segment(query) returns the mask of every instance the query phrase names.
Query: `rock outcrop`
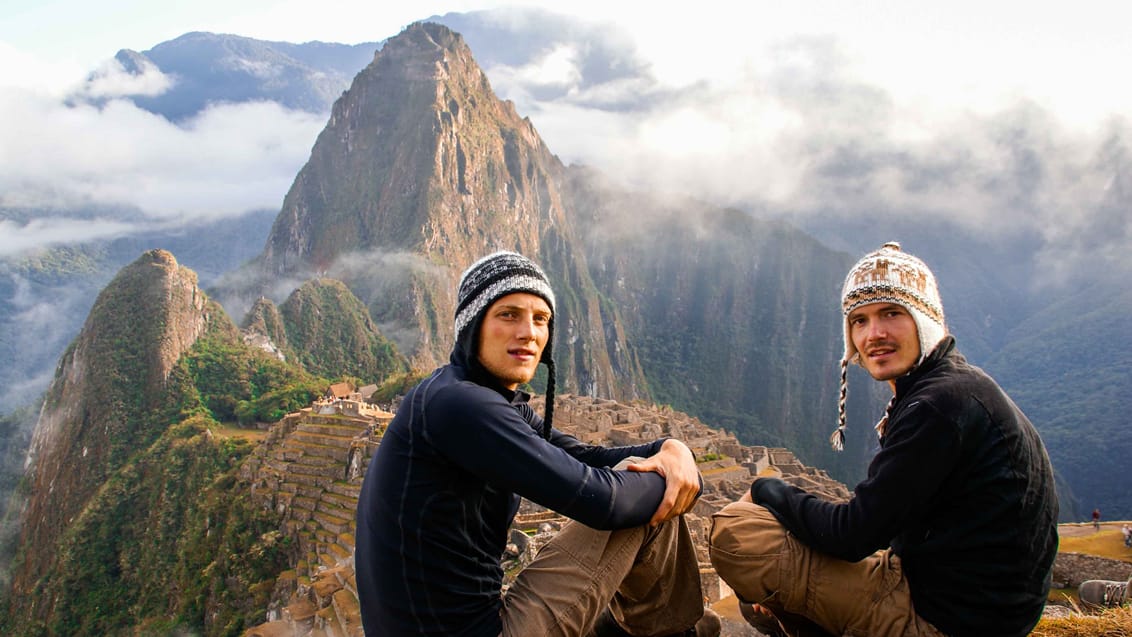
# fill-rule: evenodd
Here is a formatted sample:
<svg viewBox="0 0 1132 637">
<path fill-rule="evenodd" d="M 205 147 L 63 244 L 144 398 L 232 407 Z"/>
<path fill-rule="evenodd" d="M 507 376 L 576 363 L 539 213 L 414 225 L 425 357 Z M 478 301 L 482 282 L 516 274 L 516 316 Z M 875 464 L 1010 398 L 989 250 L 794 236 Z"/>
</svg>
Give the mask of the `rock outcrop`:
<svg viewBox="0 0 1132 637">
<path fill-rule="evenodd" d="M 284 356 L 290 354 L 291 361 L 302 365 L 308 372 L 328 378 L 347 376 L 382 382 L 390 376 L 408 371 L 407 361 L 374 323 L 365 306 L 341 281 L 319 278 L 307 282 L 293 292 L 278 309 L 268 300 L 260 299 L 246 321 L 245 338 L 269 352 L 278 352 Z"/>
</svg>

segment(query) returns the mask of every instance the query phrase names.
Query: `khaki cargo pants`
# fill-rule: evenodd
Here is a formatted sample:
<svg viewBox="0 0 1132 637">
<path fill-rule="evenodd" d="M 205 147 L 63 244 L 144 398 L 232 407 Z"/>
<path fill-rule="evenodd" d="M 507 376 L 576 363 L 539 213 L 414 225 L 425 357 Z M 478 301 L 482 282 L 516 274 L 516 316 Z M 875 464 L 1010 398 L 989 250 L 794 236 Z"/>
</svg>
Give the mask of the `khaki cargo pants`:
<svg viewBox="0 0 1132 637">
<path fill-rule="evenodd" d="M 774 612 L 790 633 L 800 635 L 827 635 L 858 637 L 943 637 L 942 633 L 915 613 L 907 581 L 903 574 L 898 557 L 886 549 L 855 563 L 837 559 L 810 549 L 786 531 L 768 509 L 748 502 L 734 502 L 713 515 L 710 548 L 711 561 L 720 577 L 733 589 L 740 600 L 761 605 Z"/>
<path fill-rule="evenodd" d="M 685 519 L 681 516 L 654 527 L 645 526 L 615 531 L 599 531 L 576 522 L 569 522 L 520 574 L 504 596 L 503 637 L 531 637 L 540 636 L 583 637 L 589 633 L 596 619 L 608 606 L 617 620 L 633 635 L 662 635 L 678 632 L 693 626 L 703 613 L 703 601 L 696 553 Z"/>
</svg>

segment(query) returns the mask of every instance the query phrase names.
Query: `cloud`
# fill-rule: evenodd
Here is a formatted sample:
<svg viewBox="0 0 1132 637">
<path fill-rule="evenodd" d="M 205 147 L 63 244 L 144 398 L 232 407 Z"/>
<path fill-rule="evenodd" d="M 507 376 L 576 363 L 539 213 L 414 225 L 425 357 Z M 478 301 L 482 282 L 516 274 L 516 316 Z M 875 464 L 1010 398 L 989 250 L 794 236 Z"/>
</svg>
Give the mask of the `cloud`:
<svg viewBox="0 0 1132 637">
<path fill-rule="evenodd" d="M 881 211 L 924 215 L 1003 235 L 1037 232 L 1052 250 L 1099 241 L 1114 254 L 1128 246 L 1119 217 L 1107 212 L 1123 197 L 1107 185 L 1120 182 L 1111 147 L 1122 148 L 1127 137 L 1121 118 L 1086 127 L 1023 93 L 990 93 L 985 77 L 967 102 L 945 87 L 933 94 L 930 51 L 913 50 L 897 67 L 878 68 L 876 58 L 863 57 L 861 44 L 831 30 L 818 35 L 749 37 L 742 54 L 727 59 L 723 41 L 696 57 L 697 38 L 667 39 L 667 47 L 699 62 L 702 74 L 662 73 L 635 35 L 611 23 L 593 22 L 534 11 L 463 15 L 469 43 L 497 93 L 531 119 L 551 150 L 566 162 L 588 164 L 624 183 L 656 192 L 674 192 L 783 216 L 850 215 Z M 179 127 L 119 99 L 101 106 L 65 106 L 56 97 L 0 88 L 0 207 L 137 209 L 152 223 L 234 215 L 253 208 L 277 209 L 325 120 L 265 103 L 215 106 Z M 49 235 L 48 227 L 8 222 L 4 229 L 16 233 L 3 246 L 36 245 Z M 129 90 L 119 69 L 109 66 L 99 91 L 108 96 Z M 712 19 L 716 40 L 728 40 L 744 30 Z M 963 57 L 961 67 L 935 79 L 951 87 L 974 62 Z M 91 232 L 114 233 L 124 229 L 87 220 Z M 907 77 L 916 67 L 922 70 L 912 88 L 891 78 Z M 159 77 L 145 79 L 147 90 L 160 90 Z"/>
<path fill-rule="evenodd" d="M 128 222 L 110 219 L 79 219 L 71 217 L 39 217 L 23 223 L 12 220 L 0 219 L 0 257 L 10 256 L 49 246 L 83 242 L 118 237 L 130 234 L 137 229 L 136 225 Z"/>
<path fill-rule="evenodd" d="M 110 277 L 112 273 L 93 273 L 69 278 L 61 282 L 47 282 L 24 276 L 19 270 L 0 261 L 0 284 L 8 293 L 7 304 L 0 316 L 5 349 L 9 350 L 0 395 L 0 411 L 7 411 L 20 406 L 29 405 L 38 399 L 51 380 L 59 355 L 78 332 L 91 307 L 98 290 Z"/>
<path fill-rule="evenodd" d="M 560 44 L 538 57 L 520 66 L 499 65 L 493 68 L 493 75 L 499 84 L 514 87 L 520 91 L 541 93 L 545 91 L 539 89 L 550 89 L 555 96 L 574 90 L 584 77 L 579 66 L 579 53 L 576 46 L 569 44 Z"/>
<path fill-rule="evenodd" d="M 509 73 L 494 87 L 528 113 L 551 150 L 568 162 L 588 164 L 619 181 L 648 192 L 683 194 L 803 221 L 811 215 L 904 215 L 956 223 L 981 235 L 1011 238 L 1039 236 L 1046 252 L 1061 259 L 1060 271 L 1073 271 L 1088 247 L 1096 254 L 1120 255 L 1114 263 L 1131 266 L 1132 238 L 1126 211 L 1132 197 L 1127 120 L 1117 116 L 1088 128 L 1066 121 L 1043 103 L 1021 97 L 972 109 L 908 100 L 863 77 L 839 39 L 832 36 L 807 36 L 778 41 L 733 78 L 698 81 L 684 86 L 663 86 L 646 74 L 588 85 L 560 98 L 540 99 L 537 84 L 524 84 L 525 73 Z M 630 86 L 640 89 L 635 98 L 625 90 L 615 108 L 585 96 Z"/>
<path fill-rule="evenodd" d="M 496 92 L 516 102 L 521 112 L 530 113 L 542 102 L 551 101 L 579 104 L 588 103 L 609 110 L 640 103 L 655 82 L 647 62 L 641 58 L 630 33 L 615 23 L 586 20 L 537 8 L 512 8 L 506 10 L 444 15 L 440 20 L 465 37 L 478 63 L 487 73 Z"/>
<path fill-rule="evenodd" d="M 0 68 L 4 68 L 4 73 L 0 74 L 0 89 L 18 89 L 59 97 L 72 88 L 78 78 L 87 70 L 74 62 L 46 61 L 40 57 L 28 53 L 0 39 Z"/>
<path fill-rule="evenodd" d="M 161 72 L 152 61 L 137 56 L 134 60 L 136 71 L 132 72 L 126 69 L 120 60 L 116 58 L 103 62 L 83 85 L 80 94 L 87 98 L 100 99 L 131 96 L 159 96 L 173 86 L 173 78 Z"/>
<path fill-rule="evenodd" d="M 68 210 L 98 208 L 138 210 L 145 219 L 156 222 L 190 222 L 244 214 L 247 210 L 279 207 L 286 192 L 305 160 L 317 135 L 326 122 L 323 116 L 288 110 L 269 102 L 216 105 L 180 126 L 116 98 L 100 106 L 82 104 L 67 106 L 57 97 L 11 88 L 0 91 L 0 207 L 39 210 Z M 63 221 L 5 227 L 20 236 L 9 236 L 6 245 L 35 245 L 50 223 L 62 229 Z M 120 233 L 124 228 L 102 224 L 100 232 Z"/>
</svg>

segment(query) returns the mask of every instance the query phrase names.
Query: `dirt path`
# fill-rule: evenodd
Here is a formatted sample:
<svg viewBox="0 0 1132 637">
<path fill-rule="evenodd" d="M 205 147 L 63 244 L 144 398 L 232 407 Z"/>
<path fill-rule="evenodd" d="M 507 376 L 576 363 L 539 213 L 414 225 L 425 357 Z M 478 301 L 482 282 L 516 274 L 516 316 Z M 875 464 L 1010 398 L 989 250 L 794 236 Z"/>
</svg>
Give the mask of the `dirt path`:
<svg viewBox="0 0 1132 637">
<path fill-rule="evenodd" d="M 1097 532 L 1091 521 L 1080 523 L 1063 523 L 1058 526 L 1059 535 L 1063 537 L 1077 537 L 1086 536 Z M 1132 524 L 1132 522 L 1126 521 L 1102 521 L 1100 525 L 1101 530 L 1114 530 L 1119 531 L 1124 524 Z"/>
</svg>

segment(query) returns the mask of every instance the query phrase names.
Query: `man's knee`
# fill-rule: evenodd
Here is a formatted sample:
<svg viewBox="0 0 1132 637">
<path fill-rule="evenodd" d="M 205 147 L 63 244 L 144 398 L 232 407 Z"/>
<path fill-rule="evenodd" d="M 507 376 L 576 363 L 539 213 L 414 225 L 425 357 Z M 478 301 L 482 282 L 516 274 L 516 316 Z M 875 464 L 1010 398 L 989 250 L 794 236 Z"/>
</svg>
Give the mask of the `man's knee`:
<svg viewBox="0 0 1132 637">
<path fill-rule="evenodd" d="M 779 554 L 786 534 L 784 528 L 769 510 L 762 506 L 744 502 L 734 502 L 712 515 L 712 524 L 709 542 L 711 549 L 733 554 Z"/>
<path fill-rule="evenodd" d="M 761 506 L 743 502 L 735 502 L 713 515 L 709 544 L 711 562 L 719 576 L 743 598 L 749 601 L 759 601 L 767 594 L 777 589 L 777 581 L 786 540 L 786 531 L 769 510 Z"/>
</svg>

